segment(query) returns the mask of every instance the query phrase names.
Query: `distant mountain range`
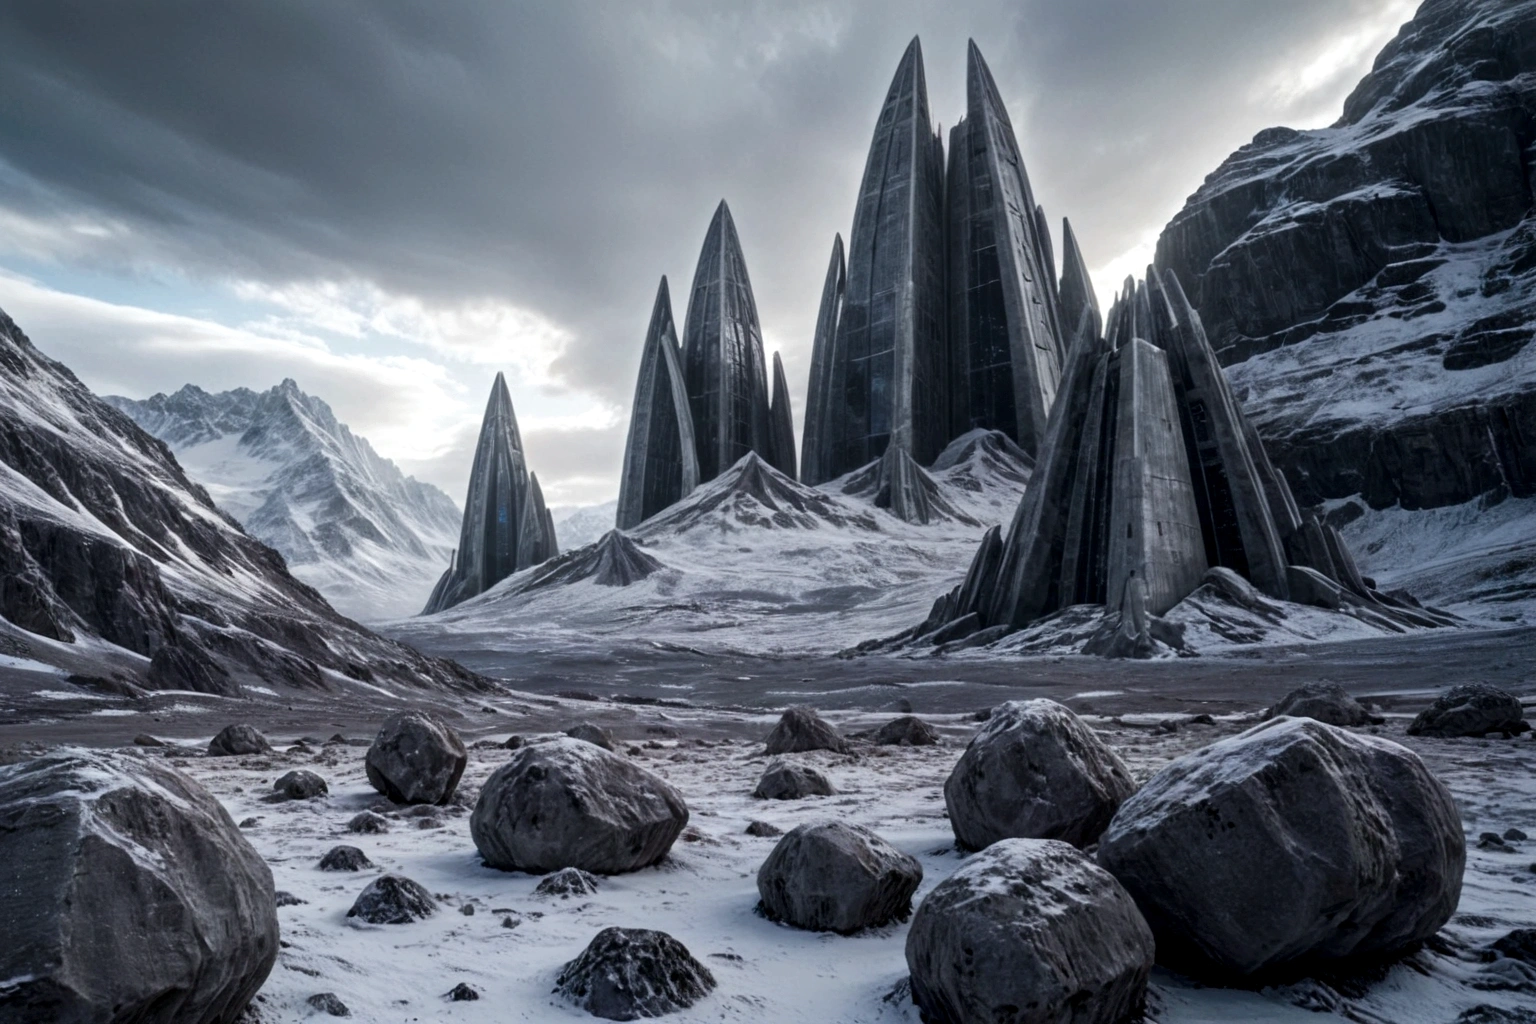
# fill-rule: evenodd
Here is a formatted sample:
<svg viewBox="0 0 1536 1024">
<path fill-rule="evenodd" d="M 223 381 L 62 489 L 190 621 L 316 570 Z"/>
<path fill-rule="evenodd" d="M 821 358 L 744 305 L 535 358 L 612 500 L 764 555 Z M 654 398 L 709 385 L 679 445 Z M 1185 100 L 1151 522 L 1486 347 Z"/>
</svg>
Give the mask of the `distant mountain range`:
<svg viewBox="0 0 1536 1024">
<path fill-rule="evenodd" d="M 288 379 L 263 393 L 244 388 L 212 394 L 190 384 L 171 395 L 161 394 L 139 401 L 110 395 L 105 399 L 171 448 L 184 470 L 255 537 L 281 552 L 294 575 L 318 589 L 338 610 L 360 621 L 379 621 L 417 613 L 457 543 L 461 515 L 453 501 L 440 489 L 408 477 L 336 418 L 329 406 Z"/>
<path fill-rule="evenodd" d="M 601 504 L 551 509 L 560 550 L 567 551 L 584 546 L 597 540 L 615 527 L 618 501 L 612 500 Z"/>
</svg>

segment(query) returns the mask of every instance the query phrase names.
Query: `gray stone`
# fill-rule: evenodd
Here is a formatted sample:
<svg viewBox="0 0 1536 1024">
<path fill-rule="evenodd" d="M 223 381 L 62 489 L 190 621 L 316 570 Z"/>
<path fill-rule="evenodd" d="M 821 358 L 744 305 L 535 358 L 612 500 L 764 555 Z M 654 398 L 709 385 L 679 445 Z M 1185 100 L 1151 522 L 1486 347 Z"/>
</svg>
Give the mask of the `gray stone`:
<svg viewBox="0 0 1536 1024">
<path fill-rule="evenodd" d="M 1484 684 L 1472 683 L 1454 686 L 1439 697 L 1413 720 L 1408 729 L 1408 734 L 1442 737 L 1478 736 L 1493 732 L 1514 735 L 1528 730 L 1520 700 L 1508 692 Z"/>
<path fill-rule="evenodd" d="M 564 738 L 520 748 L 483 786 L 470 820 L 472 838 L 488 866 L 543 874 L 571 866 L 599 874 L 616 874 L 650 866 L 664 857 L 688 821 L 688 809 L 680 793 L 663 780 L 621 756 L 580 740 Z"/>
<path fill-rule="evenodd" d="M 328 871 L 343 871 L 350 872 L 362 870 L 373 866 L 373 864 L 362 850 L 356 847 L 345 845 L 339 845 L 327 852 L 318 863 L 319 870 Z"/>
<path fill-rule="evenodd" d="M 714 976 L 679 941 L 660 931 L 611 927 L 600 931 L 580 956 L 564 965 L 556 979 L 556 991 L 596 1017 L 624 1021 L 662 1016 L 692 1006 L 716 987 Z"/>
<path fill-rule="evenodd" d="M 1004 838 L 1059 839 L 1080 847 L 1095 841 L 1135 786 L 1128 771 L 1115 753 L 1070 710 L 1051 700 L 1007 701 L 994 709 L 944 783 L 945 801 L 957 842 L 968 849 L 982 849 Z"/>
<path fill-rule="evenodd" d="M 933 727 L 921 719 L 911 715 L 905 715 L 885 723 L 875 735 L 874 742 L 878 745 L 923 746 L 939 744 L 939 735 Z"/>
<path fill-rule="evenodd" d="M 328 786 L 323 778 L 311 771 L 300 769 L 288 772 L 278 778 L 274 784 L 274 792 L 289 800 L 307 800 L 328 794 Z"/>
<path fill-rule="evenodd" d="M 692 416 L 666 277 L 662 276 L 646 336 L 625 450 L 615 525 L 621 530 L 630 529 L 691 493 L 700 483 L 697 449 Z"/>
<path fill-rule="evenodd" d="M 316 1011 L 335 1017 L 351 1017 L 350 1009 L 333 993 L 327 991 L 309 996 L 305 1002 Z"/>
<path fill-rule="evenodd" d="M 464 982 L 460 982 L 449 991 L 446 997 L 451 1001 L 476 1001 L 481 998 L 480 993 L 476 989 Z"/>
<path fill-rule="evenodd" d="M 1118 1024 L 1139 1019 L 1154 955 L 1153 935 L 1130 897 L 1114 878 L 1068 844 L 1047 840 L 1013 839 L 1000 841 L 967 860 L 923 900 L 914 915 L 905 944 L 914 1000 L 931 1024 L 1059 1024 Z"/>
<path fill-rule="evenodd" d="M 428 711 L 407 711 L 392 714 L 385 720 L 367 753 L 365 763 L 367 778 L 376 790 L 395 803 L 444 805 L 452 798 L 467 763 L 467 751 L 455 731 L 435 713 Z"/>
<path fill-rule="evenodd" d="M 769 823 L 758 820 L 752 820 L 745 829 L 746 834 L 756 837 L 766 838 L 779 836 L 783 834 L 782 829 Z"/>
<path fill-rule="evenodd" d="M 785 711 L 765 741 L 765 752 L 770 755 L 805 752 L 815 750 L 830 750 L 841 753 L 847 752 L 847 744 L 831 725 L 822 719 L 812 707 L 794 707 Z"/>
<path fill-rule="evenodd" d="M 800 825 L 783 837 L 761 866 L 757 878 L 762 910 L 767 917 L 809 930 L 849 933 L 906 918 L 911 900 L 924 874 L 916 859 L 900 851 L 865 827 L 837 822 Z"/>
<path fill-rule="evenodd" d="M 1372 724 L 1373 716 L 1340 685 L 1331 683 L 1307 683 L 1285 695 L 1268 711 L 1266 718 L 1293 717 L 1304 717 L 1341 727 L 1357 727 Z"/>
<path fill-rule="evenodd" d="M 210 742 L 208 749 L 209 756 L 233 756 L 267 754 L 272 753 L 272 748 L 263 734 L 249 724 L 231 724 L 222 729 Z"/>
<path fill-rule="evenodd" d="M 347 913 L 348 918 L 354 917 L 371 924 L 406 924 L 429 917 L 436 912 L 437 905 L 430 892 L 418 883 L 402 876 L 387 874 L 374 880 L 361 892 Z"/>
<path fill-rule="evenodd" d="M 382 815 L 372 811 L 365 810 L 359 813 L 349 820 L 346 831 L 362 834 L 380 834 L 388 832 L 390 828 L 388 819 Z"/>
<path fill-rule="evenodd" d="M 146 688 L 153 690 L 184 690 L 229 697 L 240 697 L 244 691 L 231 677 L 229 672 L 198 643 L 187 635 L 177 635 L 159 647 L 151 658 L 145 679 Z"/>
<path fill-rule="evenodd" d="M 833 795 L 837 792 L 829 780 L 819 771 L 813 767 L 783 760 L 776 760 L 768 766 L 760 778 L 752 794 L 755 798 L 781 800 L 795 800 L 810 796 L 824 796 Z"/>
<path fill-rule="evenodd" d="M 237 1018 L 264 982 L 278 953 L 278 924 L 272 874 L 214 796 L 170 765 L 127 753 L 66 748 L 37 759 L 0 767 L 0 862 L 6 863 L 6 884 L 0 887 L 0 915 L 6 940 L 0 943 L 0 977 L 6 978 L 3 1016 L 14 1021 L 85 1022 L 131 1020 L 148 1024 L 222 1024 Z"/>
<path fill-rule="evenodd" d="M 594 895 L 600 887 L 597 878 L 587 872 L 577 868 L 565 868 L 549 874 L 540 880 L 534 890 L 534 895 L 567 899 L 574 896 Z"/>
<path fill-rule="evenodd" d="M 616 747 L 611 731 L 588 722 L 583 722 L 565 730 L 565 734 L 572 738 L 593 744 L 609 751 L 616 751 Z"/>
<path fill-rule="evenodd" d="M 1289 971 L 1353 958 L 1389 955 L 1429 938 L 1448 920 L 1458 904 L 1466 853 L 1459 816 L 1449 792 L 1413 752 L 1393 742 L 1301 718 L 1280 718 L 1171 762 L 1125 802 L 1099 842 L 1098 861 L 1130 890 L 1157 936 L 1159 959 L 1189 971 L 1228 979 Z"/>
</svg>

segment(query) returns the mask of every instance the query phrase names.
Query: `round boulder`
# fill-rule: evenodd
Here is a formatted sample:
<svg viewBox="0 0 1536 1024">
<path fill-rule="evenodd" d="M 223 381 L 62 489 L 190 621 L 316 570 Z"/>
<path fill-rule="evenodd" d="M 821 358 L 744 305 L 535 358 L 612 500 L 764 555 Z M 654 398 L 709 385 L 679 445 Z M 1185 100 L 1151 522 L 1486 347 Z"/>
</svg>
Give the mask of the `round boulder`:
<svg viewBox="0 0 1536 1024">
<path fill-rule="evenodd" d="M 1528 730 L 1520 700 L 1510 693 L 1485 684 L 1472 683 L 1455 686 L 1435 700 L 1431 706 L 1417 716 L 1407 729 L 1409 734 L 1444 738 L 1485 735 L 1492 732 L 1517 735 Z"/>
<path fill-rule="evenodd" d="M 873 742 L 878 745 L 922 746 L 939 744 L 939 736 L 932 726 L 915 716 L 905 715 L 886 723 L 877 732 Z"/>
<path fill-rule="evenodd" d="M 347 845 L 338 845 L 326 853 L 317 864 L 320 871 L 342 871 L 351 872 L 363 870 L 374 865 L 362 850 L 356 847 Z"/>
<path fill-rule="evenodd" d="M 534 895 L 567 899 L 573 896 L 591 895 L 598 892 L 599 884 L 596 878 L 588 872 L 575 868 L 566 868 L 544 876 L 534 889 Z"/>
<path fill-rule="evenodd" d="M 420 884 L 406 877 L 386 874 L 374 880 L 361 892 L 347 914 L 348 919 L 354 917 L 371 924 L 405 924 L 428 917 L 435 913 L 437 905 L 430 892 Z"/>
<path fill-rule="evenodd" d="M 0 768 L 0 861 L 6 865 L 6 882 L 0 886 L 0 918 L 6 938 L 0 945 L 0 978 L 6 978 L 3 1003 L 22 1020 L 214 1024 L 235 1019 L 265 981 L 278 952 L 278 924 L 272 874 L 215 797 L 175 768 L 127 753 L 68 749 Z"/>
<path fill-rule="evenodd" d="M 766 754 L 774 755 L 820 750 L 830 750 L 841 753 L 847 752 L 847 744 L 832 726 L 820 717 L 813 708 L 796 707 L 786 710 L 766 739 Z"/>
<path fill-rule="evenodd" d="M 752 795 L 764 799 L 791 800 L 816 795 L 834 795 L 836 791 L 826 776 L 813 767 L 779 760 L 769 765 L 761 777 Z"/>
<path fill-rule="evenodd" d="M 913 916 L 905 947 L 914 999 L 926 1020 L 957 1024 L 1055 1024 L 1062 1021 L 1115 1024 L 1140 1018 L 1155 950 L 1152 933 L 1125 888 L 1070 844 L 1052 840 L 1004 839 L 973 856 L 925 898 Z"/>
<path fill-rule="evenodd" d="M 291 800 L 307 800 L 328 794 L 328 786 L 324 779 L 315 773 L 307 770 L 300 769 L 285 773 L 274 784 L 274 789 L 277 794 Z"/>
<path fill-rule="evenodd" d="M 600 931 L 580 956 L 565 965 L 556 979 L 556 990 L 592 1015 L 611 1020 L 625 1021 L 657 1017 L 690 1007 L 717 986 L 711 972 L 691 955 L 684 945 L 666 933 L 651 930 L 610 927 Z"/>
<path fill-rule="evenodd" d="M 348 832 L 363 834 L 378 834 L 387 833 L 390 829 L 389 821 L 384 816 L 373 811 L 363 810 L 350 819 L 346 827 Z"/>
<path fill-rule="evenodd" d="M 1126 801 L 1101 839 L 1097 859 L 1133 894 L 1157 937 L 1159 958 L 1192 973 L 1232 977 L 1291 971 L 1354 957 L 1387 955 L 1431 937 L 1449 919 L 1459 902 L 1466 852 L 1459 815 L 1450 794 L 1414 752 L 1398 744 L 1303 718 L 1281 718 L 1178 758 Z"/>
<path fill-rule="evenodd" d="M 572 738 L 590 743 L 610 751 L 616 751 L 616 746 L 610 731 L 588 722 L 582 722 L 566 730 L 566 735 Z"/>
<path fill-rule="evenodd" d="M 237 756 L 267 754 L 272 753 L 272 748 L 263 734 L 249 724 L 231 724 L 222 729 L 210 742 L 208 750 L 209 756 Z"/>
<path fill-rule="evenodd" d="M 424 710 L 393 713 L 385 721 L 367 752 L 365 763 L 367 778 L 377 791 L 396 803 L 415 804 L 446 804 L 452 797 L 467 763 L 467 750 L 457 734 L 436 714 Z"/>
<path fill-rule="evenodd" d="M 924 874 L 919 863 L 865 827 L 838 822 L 800 825 L 782 837 L 761 867 L 757 879 L 762 911 L 768 918 L 810 930 L 850 933 L 906 917 L 911 899 Z"/>
<path fill-rule="evenodd" d="M 1004 838 L 1058 839 L 1080 847 L 1095 841 L 1122 802 L 1135 789 L 1131 776 L 1119 757 L 1069 709 L 1051 700 L 1040 699 L 1005 703 L 995 708 L 957 763 L 943 787 L 955 839 L 963 847 L 978 851 Z"/>
<path fill-rule="evenodd" d="M 580 740 L 562 738 L 521 748 L 484 783 L 470 821 L 472 839 L 487 864 L 493 867 L 542 874 L 573 866 L 597 874 L 617 874 L 650 866 L 665 856 L 689 819 L 688 809 L 680 793 L 663 780 L 621 756 Z"/>
</svg>

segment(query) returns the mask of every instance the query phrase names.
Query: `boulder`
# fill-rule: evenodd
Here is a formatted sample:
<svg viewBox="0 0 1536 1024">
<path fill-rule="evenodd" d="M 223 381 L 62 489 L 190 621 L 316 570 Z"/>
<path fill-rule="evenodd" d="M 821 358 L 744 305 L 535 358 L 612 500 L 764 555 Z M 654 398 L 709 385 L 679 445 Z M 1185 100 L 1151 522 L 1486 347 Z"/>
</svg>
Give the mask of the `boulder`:
<svg viewBox="0 0 1536 1024">
<path fill-rule="evenodd" d="M 361 834 L 380 834 L 388 832 L 390 828 L 388 819 L 382 815 L 372 811 L 364 810 L 350 819 L 346 827 L 349 832 Z"/>
<path fill-rule="evenodd" d="M 209 756 L 235 756 L 268 754 L 272 753 L 272 748 L 263 734 L 249 724 L 231 724 L 222 729 L 210 742 L 208 749 Z"/>
<path fill-rule="evenodd" d="M 534 895 L 567 899 L 573 896 L 595 895 L 599 887 L 597 879 L 588 872 L 575 868 L 566 868 L 547 875 L 534 888 Z"/>
<path fill-rule="evenodd" d="M 467 763 L 467 751 L 457 734 L 436 714 L 425 710 L 393 713 L 386 719 L 366 755 L 365 766 L 368 779 L 375 789 L 396 803 L 419 804 L 446 804 L 452 797 Z"/>
<path fill-rule="evenodd" d="M 1271 719 L 1282 717 L 1303 717 L 1342 727 L 1357 727 L 1373 723 L 1373 716 L 1338 684 L 1312 681 L 1289 692 L 1270 708 L 1266 717 Z M 1376 718 L 1378 725 L 1382 719 Z"/>
<path fill-rule="evenodd" d="M 879 729 L 875 736 L 874 743 L 879 745 L 923 746 L 939 744 L 939 736 L 932 726 L 915 716 L 905 715 L 888 722 Z"/>
<path fill-rule="evenodd" d="M 451 1001 L 476 1001 L 480 999 L 479 991 L 466 983 L 460 982 L 445 995 Z"/>
<path fill-rule="evenodd" d="M 826 776 L 813 767 L 777 759 L 764 771 L 752 795 L 757 798 L 787 800 L 799 799 L 815 795 L 833 795 L 836 791 Z"/>
<path fill-rule="evenodd" d="M 773 755 L 826 749 L 842 753 L 847 751 L 847 745 L 832 726 L 821 718 L 813 708 L 795 707 L 784 712 L 780 720 L 766 738 L 766 754 Z"/>
<path fill-rule="evenodd" d="M 556 980 L 557 991 L 595 1017 L 623 1021 L 656 1017 L 690 1007 L 716 987 L 714 976 L 679 941 L 660 931 L 609 927 L 598 933 L 581 955 L 564 966 Z"/>
<path fill-rule="evenodd" d="M 274 784 L 274 790 L 279 796 L 291 800 L 307 800 L 328 794 L 328 786 L 323 778 L 311 771 L 300 769 L 285 773 Z"/>
<path fill-rule="evenodd" d="M 0 862 L 6 865 L 0 896 L 0 982 L 0 1019 L 42 1022 L 135 1021 L 144 1024 L 223 1024 L 238 1017 L 268 976 L 278 952 L 278 924 L 272 874 L 215 797 L 171 765 L 127 752 L 63 749 L 37 759 L 0 767 Z"/>
<path fill-rule="evenodd" d="M 1415 718 L 1408 728 L 1408 734 L 1439 737 L 1481 736 L 1494 731 L 1514 736 L 1528 729 L 1519 699 L 1508 692 L 1483 684 L 1474 683 L 1454 686 Z"/>
<path fill-rule="evenodd" d="M 905 948 L 914 999 L 927 1021 L 948 1024 L 1057 1024 L 1115 1024 L 1140 1019 L 1155 951 L 1153 935 L 1130 896 L 1116 880 L 1072 846 L 1055 840 L 1003 839 L 965 861 L 957 871 L 928 894 L 914 913 Z"/>
<path fill-rule="evenodd" d="M 472 838 L 488 866 L 543 874 L 571 866 L 599 874 L 623 873 L 652 865 L 664 857 L 688 821 L 688 809 L 680 793 L 663 780 L 621 756 L 580 740 L 562 738 L 521 748 L 484 783 L 470 821 Z"/>
<path fill-rule="evenodd" d="M 373 864 L 362 850 L 356 847 L 347 845 L 338 845 L 326 853 L 318 863 L 318 869 L 325 871 L 343 871 L 350 872 L 362 870 L 373 866 Z"/>
<path fill-rule="evenodd" d="M 770 823 L 759 820 L 753 820 L 746 826 L 745 834 L 761 838 L 776 837 L 783 834 L 782 829 Z"/>
<path fill-rule="evenodd" d="M 1134 787 L 1129 771 L 1114 752 L 1069 709 L 1051 700 L 1038 699 L 998 705 L 972 740 L 944 785 L 945 800 L 956 839 L 962 847 L 977 850 L 1005 838 L 1058 839 L 1080 847 L 1094 842 Z"/>
<path fill-rule="evenodd" d="M 1133 894 L 1157 937 L 1159 958 L 1188 972 L 1228 978 L 1284 973 L 1353 958 L 1390 955 L 1431 937 L 1451 916 L 1459 900 L 1466 853 L 1459 815 L 1449 792 L 1412 751 L 1396 743 L 1302 718 L 1279 718 L 1175 760 L 1125 802 L 1100 840 L 1097 860 Z"/>
<path fill-rule="evenodd" d="M 361 892 L 347 914 L 348 918 L 357 918 L 371 924 L 405 924 L 431 916 L 436 910 L 436 902 L 428 890 L 413 880 L 400 876 L 386 874 L 376 879 Z"/>
<path fill-rule="evenodd" d="M 781 839 L 760 868 L 757 879 L 762 909 L 766 917 L 809 930 L 849 933 L 906 918 L 912 897 L 924 874 L 916 859 L 898 850 L 868 828 L 839 822 L 798 825 Z"/>
<path fill-rule="evenodd" d="M 349 1008 L 332 992 L 320 992 L 307 997 L 306 1003 L 313 1009 L 318 1012 L 337 1017 L 347 1017 L 351 1015 Z"/>
<path fill-rule="evenodd" d="M 566 735 L 572 738 L 593 744 L 609 751 L 616 751 L 616 746 L 610 731 L 588 722 L 582 722 L 566 730 Z"/>
</svg>

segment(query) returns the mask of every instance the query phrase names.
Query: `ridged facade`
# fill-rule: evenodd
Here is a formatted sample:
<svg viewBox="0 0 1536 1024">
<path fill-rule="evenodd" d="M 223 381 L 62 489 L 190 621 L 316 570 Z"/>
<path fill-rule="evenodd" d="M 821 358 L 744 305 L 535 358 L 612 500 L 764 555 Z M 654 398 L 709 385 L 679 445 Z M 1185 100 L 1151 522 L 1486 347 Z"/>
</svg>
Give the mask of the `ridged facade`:
<svg viewBox="0 0 1536 1024">
<path fill-rule="evenodd" d="M 700 482 L 692 415 L 670 301 L 666 277 L 661 278 L 642 355 L 625 452 L 616 519 L 618 529 L 631 528 L 689 494 Z"/>
</svg>

